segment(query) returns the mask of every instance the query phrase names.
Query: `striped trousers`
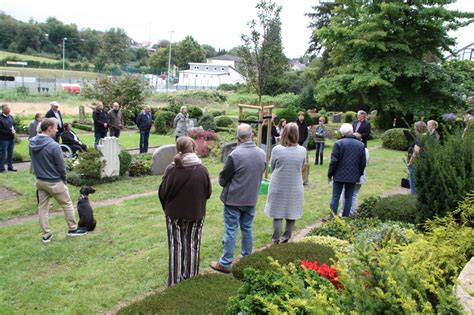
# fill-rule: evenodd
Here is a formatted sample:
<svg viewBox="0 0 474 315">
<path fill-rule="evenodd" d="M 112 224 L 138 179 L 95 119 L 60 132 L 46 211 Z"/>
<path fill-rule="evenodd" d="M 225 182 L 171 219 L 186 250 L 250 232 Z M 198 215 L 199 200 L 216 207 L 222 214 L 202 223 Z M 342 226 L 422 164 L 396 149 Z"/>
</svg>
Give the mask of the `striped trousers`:
<svg viewBox="0 0 474 315">
<path fill-rule="evenodd" d="M 171 219 L 170 217 L 166 217 L 167 223 L 167 227 L 169 254 L 169 263 L 168 286 L 179 283 L 189 278 L 196 276 L 199 272 L 199 263 L 201 234 L 204 220 L 192 221 L 188 221 L 180 219 Z"/>
</svg>

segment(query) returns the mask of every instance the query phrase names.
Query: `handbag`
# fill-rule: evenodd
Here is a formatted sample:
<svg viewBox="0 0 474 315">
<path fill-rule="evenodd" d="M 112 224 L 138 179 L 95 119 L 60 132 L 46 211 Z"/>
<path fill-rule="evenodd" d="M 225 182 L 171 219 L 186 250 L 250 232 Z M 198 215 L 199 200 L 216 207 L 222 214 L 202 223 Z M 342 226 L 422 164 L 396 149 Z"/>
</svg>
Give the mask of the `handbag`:
<svg viewBox="0 0 474 315">
<path fill-rule="evenodd" d="M 410 184 L 408 179 L 406 178 L 402 178 L 401 181 L 401 187 L 409 189 L 410 188 Z"/>
</svg>

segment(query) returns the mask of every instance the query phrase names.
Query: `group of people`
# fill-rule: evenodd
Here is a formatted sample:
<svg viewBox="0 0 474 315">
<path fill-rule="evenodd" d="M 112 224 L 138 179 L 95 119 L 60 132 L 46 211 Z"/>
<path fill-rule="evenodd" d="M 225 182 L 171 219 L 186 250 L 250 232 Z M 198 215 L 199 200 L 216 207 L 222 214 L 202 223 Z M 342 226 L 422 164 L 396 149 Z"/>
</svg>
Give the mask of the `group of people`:
<svg viewBox="0 0 474 315">
<path fill-rule="evenodd" d="M 169 269 L 168 286 L 173 285 L 196 275 L 199 270 L 199 253 L 201 234 L 206 212 L 206 200 L 210 198 L 212 190 L 211 184 L 207 170 L 195 153 L 196 147 L 194 140 L 186 136 L 178 136 L 176 144 L 177 154 L 173 162 L 166 170 L 159 188 L 159 199 L 165 213 L 167 226 L 169 250 Z M 266 158 L 265 151 L 254 143 L 252 128 L 247 124 L 240 124 L 237 129 L 237 147 L 227 158 L 219 175 L 219 185 L 223 187 L 220 198 L 223 203 L 224 230 L 222 244 L 222 254 L 217 261 L 211 262 L 210 267 L 217 271 L 225 273 L 231 272 L 238 230 L 242 231 L 240 252 L 242 256 L 251 255 L 253 248 L 253 225 L 260 186 L 266 166 Z M 265 212 L 272 220 L 272 244 L 287 243 L 290 239 L 296 222 L 302 215 L 304 199 L 303 179 L 301 175 L 307 156 L 307 149 L 302 145 L 308 136 L 308 126 L 305 135 L 300 126 L 304 125 L 304 112 L 296 122 L 282 123 L 276 126 L 280 143 L 272 148 L 269 164 L 272 172 L 268 192 Z M 368 157 L 368 153 L 362 132 L 370 132 L 370 123 L 365 121 L 366 113 L 360 112 L 360 120 L 353 125 L 344 123 L 340 129 L 343 138 L 335 143 L 332 153 L 328 173 L 328 180 L 333 182 L 333 194 L 330 206 L 335 215 L 338 211 L 340 195 L 344 192 L 342 216 L 349 216 L 353 207 L 353 199 L 365 178 L 364 173 Z M 324 126 L 325 120 L 319 123 Z"/>
</svg>

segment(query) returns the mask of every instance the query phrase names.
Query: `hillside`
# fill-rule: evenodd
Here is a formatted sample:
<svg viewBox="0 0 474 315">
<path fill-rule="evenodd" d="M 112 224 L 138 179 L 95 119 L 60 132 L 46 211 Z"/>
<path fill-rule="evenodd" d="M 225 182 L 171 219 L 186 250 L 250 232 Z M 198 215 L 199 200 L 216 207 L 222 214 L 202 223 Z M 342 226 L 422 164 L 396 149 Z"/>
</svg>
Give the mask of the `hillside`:
<svg viewBox="0 0 474 315">
<path fill-rule="evenodd" d="M 55 63 L 59 61 L 57 60 L 43 57 L 39 57 L 30 55 L 14 53 L 0 50 L 0 60 L 5 60 L 5 59 L 13 61 L 18 61 L 29 60 L 41 62 L 46 63 Z"/>
</svg>

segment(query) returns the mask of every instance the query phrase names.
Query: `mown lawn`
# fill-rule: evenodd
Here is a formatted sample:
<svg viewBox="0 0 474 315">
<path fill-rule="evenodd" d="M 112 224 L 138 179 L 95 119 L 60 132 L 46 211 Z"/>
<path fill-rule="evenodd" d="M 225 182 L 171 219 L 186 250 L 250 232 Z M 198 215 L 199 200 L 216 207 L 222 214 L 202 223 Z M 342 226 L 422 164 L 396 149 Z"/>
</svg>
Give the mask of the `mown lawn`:
<svg viewBox="0 0 474 315">
<path fill-rule="evenodd" d="M 50 221 L 54 237 L 50 244 L 41 244 L 40 232 L 37 221 L 1 228 L 2 240 L 0 247 L 0 313 L 31 313 L 46 314 L 81 313 L 85 314 L 115 310 L 122 305 L 163 288 L 167 277 L 167 243 L 164 217 L 156 195 L 127 201 L 115 206 L 100 207 L 94 210 L 98 224 L 97 230 L 86 236 L 72 239 L 65 236 L 66 228 L 62 215 Z M 379 141 L 373 141 L 368 172 L 368 183 L 361 189 L 361 199 L 374 194 L 379 195 L 398 186 L 400 179 L 404 175 L 403 152 L 381 149 Z M 326 178 L 328 157 L 324 166 L 311 166 L 309 185 L 305 187 L 305 202 L 303 216 L 297 223 L 297 230 L 312 223 L 328 213 L 331 190 Z M 223 206 L 219 199 L 221 188 L 215 183 L 212 196 L 208 203 L 206 220 L 204 226 L 201 251 L 201 270 L 220 256 L 223 227 Z M 92 195 L 92 201 L 103 195 L 115 196 L 132 194 L 134 189 L 147 191 L 156 189 L 160 181 L 160 177 L 144 177 L 125 187 L 119 182 L 100 185 L 98 195 Z M 271 242 L 271 220 L 263 212 L 266 196 L 260 196 L 254 226 L 254 238 L 255 248 Z M 15 183 L 16 188 L 25 185 L 24 195 L 33 194 L 33 178 L 21 174 L 7 175 L 11 178 L 18 176 L 25 177 L 23 184 Z M 212 177 L 216 177 L 223 164 L 206 159 Z M 0 184 L 9 186 L 8 178 L 1 176 Z M 2 206 L 2 212 L 14 202 Z"/>
</svg>

